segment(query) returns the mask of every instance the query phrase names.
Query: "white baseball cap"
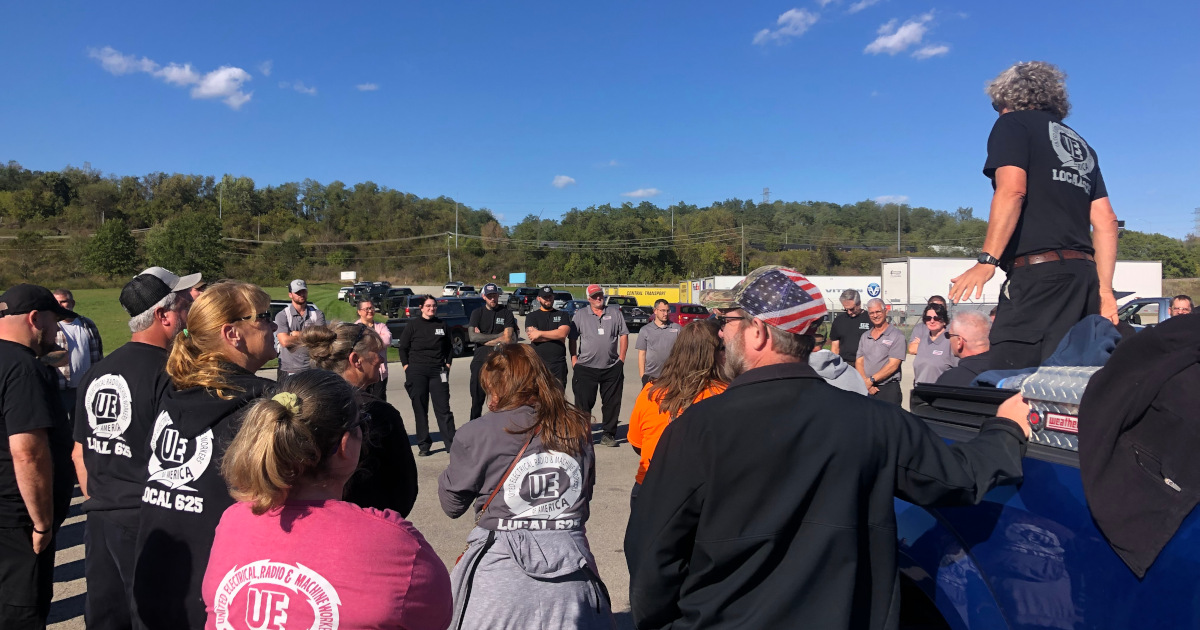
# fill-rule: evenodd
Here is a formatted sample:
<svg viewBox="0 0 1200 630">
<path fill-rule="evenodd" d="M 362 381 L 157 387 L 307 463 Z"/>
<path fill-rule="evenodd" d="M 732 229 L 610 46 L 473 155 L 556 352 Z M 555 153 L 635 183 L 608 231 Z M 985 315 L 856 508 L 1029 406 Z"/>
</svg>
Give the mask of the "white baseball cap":
<svg viewBox="0 0 1200 630">
<path fill-rule="evenodd" d="M 181 277 L 162 267 L 156 266 L 145 269 L 140 274 L 149 274 L 159 278 L 170 288 L 172 292 L 190 289 L 200 283 L 202 279 L 202 273 L 196 273 Z"/>
</svg>

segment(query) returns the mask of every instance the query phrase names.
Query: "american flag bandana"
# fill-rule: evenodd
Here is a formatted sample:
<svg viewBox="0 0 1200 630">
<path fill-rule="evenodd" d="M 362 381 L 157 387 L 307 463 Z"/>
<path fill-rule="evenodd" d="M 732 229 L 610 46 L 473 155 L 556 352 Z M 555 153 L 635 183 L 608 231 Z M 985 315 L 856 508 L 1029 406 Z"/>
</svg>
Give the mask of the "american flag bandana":
<svg viewBox="0 0 1200 630">
<path fill-rule="evenodd" d="M 752 316 L 782 330 L 796 334 L 805 334 L 813 324 L 825 316 L 827 312 L 824 299 L 818 288 L 804 276 L 790 269 L 777 267 L 759 275 L 743 288 L 736 301 L 742 309 Z"/>
</svg>

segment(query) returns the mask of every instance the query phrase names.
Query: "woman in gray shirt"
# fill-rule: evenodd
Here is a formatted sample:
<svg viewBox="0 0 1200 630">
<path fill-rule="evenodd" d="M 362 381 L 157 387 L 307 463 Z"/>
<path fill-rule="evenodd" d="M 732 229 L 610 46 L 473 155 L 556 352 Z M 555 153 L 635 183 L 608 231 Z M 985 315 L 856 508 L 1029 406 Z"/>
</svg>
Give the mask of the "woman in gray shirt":
<svg viewBox="0 0 1200 630">
<path fill-rule="evenodd" d="M 935 382 L 942 373 L 957 365 L 958 361 L 952 354 L 946 331 L 948 316 L 944 305 L 932 302 L 925 307 L 922 319 L 923 327 L 920 323 L 913 333 L 908 350 L 909 354 L 916 355 L 913 362 L 914 374 L 914 383 Z"/>
<path fill-rule="evenodd" d="M 474 507 L 477 525 L 468 536 L 468 546 L 450 574 L 455 608 L 451 628 L 523 629 L 528 628 L 614 628 L 611 606 L 584 532 L 595 479 L 595 467 L 589 416 L 567 402 L 555 378 L 529 345 L 507 343 L 491 355 L 481 369 L 479 382 L 488 395 L 489 412 L 460 429 L 450 452 L 450 466 L 440 475 L 438 493 L 443 511 L 455 519 Z"/>
</svg>

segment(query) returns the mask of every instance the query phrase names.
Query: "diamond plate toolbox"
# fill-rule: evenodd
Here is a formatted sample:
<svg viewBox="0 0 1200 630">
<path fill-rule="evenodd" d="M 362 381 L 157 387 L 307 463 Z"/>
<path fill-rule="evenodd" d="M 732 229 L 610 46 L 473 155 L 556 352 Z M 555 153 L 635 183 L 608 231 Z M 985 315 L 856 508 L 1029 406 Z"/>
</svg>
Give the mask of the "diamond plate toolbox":
<svg viewBox="0 0 1200 630">
<path fill-rule="evenodd" d="M 1009 386 L 1019 386 L 1023 396 L 1029 401 L 1031 410 L 1029 419 L 1033 432 L 1029 442 L 1072 451 L 1078 451 L 1078 414 L 1079 404 L 1090 378 L 1101 368 L 1097 367 L 1043 367 Z"/>
</svg>

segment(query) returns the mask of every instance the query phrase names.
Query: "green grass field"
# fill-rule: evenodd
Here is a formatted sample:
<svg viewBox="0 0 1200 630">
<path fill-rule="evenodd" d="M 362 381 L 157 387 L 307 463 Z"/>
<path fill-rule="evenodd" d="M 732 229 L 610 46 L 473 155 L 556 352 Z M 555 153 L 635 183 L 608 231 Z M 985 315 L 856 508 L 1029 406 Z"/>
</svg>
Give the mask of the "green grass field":
<svg viewBox="0 0 1200 630">
<path fill-rule="evenodd" d="M 106 354 L 114 350 L 130 340 L 131 333 L 128 327 L 129 316 L 120 305 L 118 299 L 121 289 L 82 289 L 73 291 L 76 301 L 76 311 L 94 321 L 99 329 Z M 357 313 L 351 305 L 336 298 L 340 284 L 313 284 L 309 286 L 309 300 L 324 312 L 327 320 L 356 321 Z M 286 286 L 279 287 L 262 287 L 274 300 L 288 300 L 288 290 Z M 398 357 L 394 349 L 389 349 L 389 361 L 397 361 Z M 275 367 L 274 360 L 265 367 Z M 384 321 L 385 318 L 377 317 L 377 321 Z"/>
</svg>

